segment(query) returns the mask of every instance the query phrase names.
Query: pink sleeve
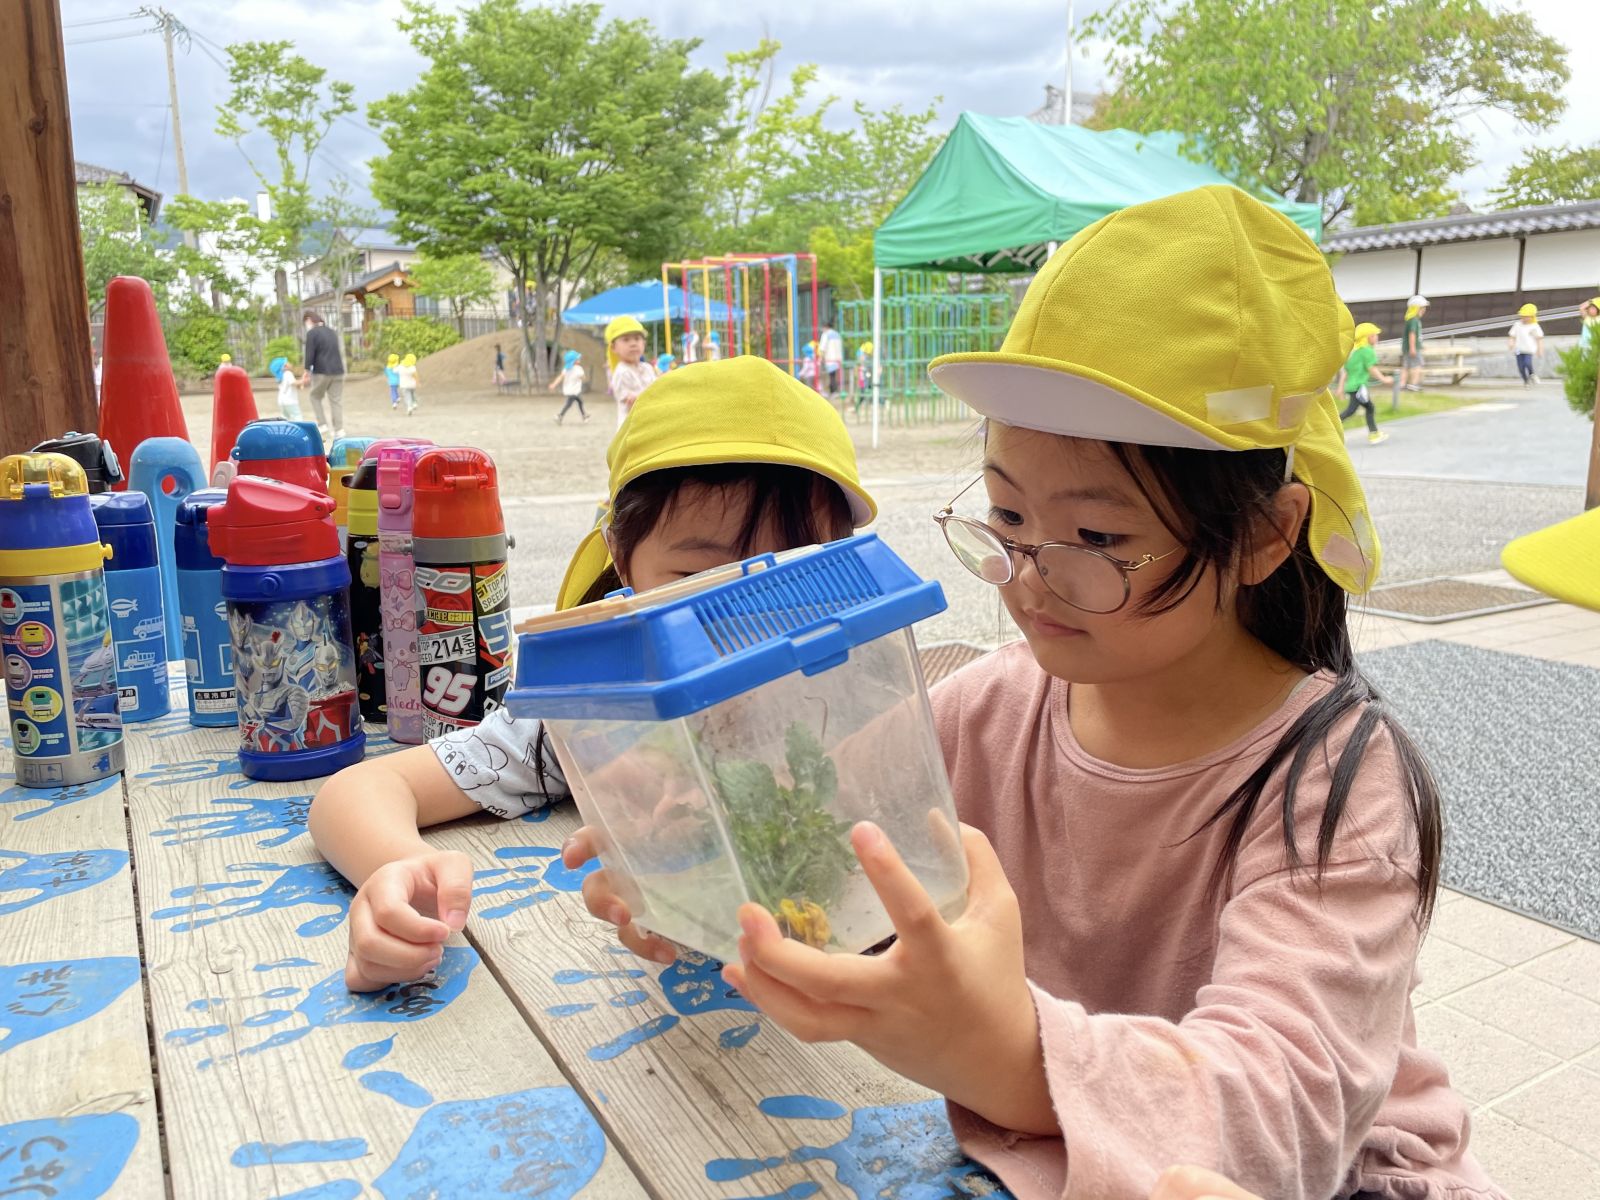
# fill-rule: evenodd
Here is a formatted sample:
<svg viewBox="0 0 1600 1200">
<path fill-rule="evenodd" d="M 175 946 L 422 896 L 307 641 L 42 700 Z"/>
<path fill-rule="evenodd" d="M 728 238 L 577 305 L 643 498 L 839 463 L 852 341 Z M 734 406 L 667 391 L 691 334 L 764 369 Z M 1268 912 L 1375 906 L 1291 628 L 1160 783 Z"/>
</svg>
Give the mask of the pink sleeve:
<svg viewBox="0 0 1600 1200">
<path fill-rule="evenodd" d="M 1336 1193 L 1387 1093 L 1396 1069 L 1419 933 L 1413 914 L 1417 885 L 1408 872 L 1380 858 L 1331 864 L 1318 889 L 1310 874 L 1275 873 L 1245 886 L 1223 909 L 1214 973 L 1183 1020 L 1087 1013 L 1081 1005 L 1034 990 L 1052 1100 L 1063 1130 L 1062 1138 L 1026 1138 L 997 1128 L 960 1109 L 952 1120 L 967 1152 L 998 1171 L 1021 1200 L 1048 1196 L 1108 1200 L 1144 1198 L 1163 1169 L 1179 1162 L 1207 1166 L 1272 1200 L 1318 1200 Z"/>
</svg>

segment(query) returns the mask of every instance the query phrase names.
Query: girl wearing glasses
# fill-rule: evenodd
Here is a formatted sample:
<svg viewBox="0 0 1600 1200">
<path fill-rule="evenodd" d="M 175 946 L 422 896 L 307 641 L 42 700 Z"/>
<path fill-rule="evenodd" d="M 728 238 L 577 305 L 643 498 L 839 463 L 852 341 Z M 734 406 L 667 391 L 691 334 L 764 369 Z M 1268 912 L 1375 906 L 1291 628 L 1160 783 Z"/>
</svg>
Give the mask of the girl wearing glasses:
<svg viewBox="0 0 1600 1200">
<path fill-rule="evenodd" d="M 1267 1198 L 1503 1198 L 1467 1151 L 1468 1113 L 1438 1058 L 1418 1048 L 1409 996 L 1438 881 L 1441 798 L 1422 756 L 1355 665 L 1346 599 L 1374 583 L 1380 551 L 1328 389 L 1349 347 L 1353 326 L 1317 248 L 1287 219 L 1231 187 L 1209 187 L 1117 212 L 1072 238 L 1035 279 L 1001 351 L 936 359 L 933 380 L 988 418 L 982 481 L 936 516 L 957 559 L 998 590 L 1025 637 L 936 688 L 933 705 L 964 829 L 972 881 L 967 912 L 947 923 L 874 826 L 857 826 L 854 847 L 895 921 L 899 941 L 879 957 L 828 955 L 784 937 L 759 905 L 742 909 L 741 959 L 725 979 L 802 1040 L 847 1040 L 948 1098 L 960 1142 L 1018 1197 L 1127 1198 L 1178 1194 L 1174 1163 L 1210 1169 Z M 1143 332 L 1147 299 L 1172 296 L 1183 338 L 1154 355 Z M 665 954 L 597 883 L 588 899 L 641 954 Z M 568 863 L 589 854 L 581 835 Z"/>
</svg>

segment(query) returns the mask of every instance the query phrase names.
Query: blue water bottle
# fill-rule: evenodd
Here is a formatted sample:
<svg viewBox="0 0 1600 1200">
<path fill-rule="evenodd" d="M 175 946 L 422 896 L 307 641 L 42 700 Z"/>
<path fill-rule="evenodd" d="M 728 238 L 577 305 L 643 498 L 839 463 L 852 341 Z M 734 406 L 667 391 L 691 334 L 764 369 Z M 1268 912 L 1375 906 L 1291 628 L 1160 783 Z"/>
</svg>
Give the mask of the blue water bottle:
<svg viewBox="0 0 1600 1200">
<path fill-rule="evenodd" d="M 128 473 L 128 490 L 143 492 L 149 500 L 156 524 L 158 544 L 164 547 L 172 545 L 176 509 L 184 497 L 207 486 L 208 481 L 198 453 L 192 444 L 178 437 L 157 437 L 139 442 L 132 455 Z M 169 660 L 176 661 L 182 659 L 181 624 L 175 567 L 170 554 L 162 554 L 160 563 L 164 614 L 166 623 L 166 653 Z"/>
<path fill-rule="evenodd" d="M 106 555 L 90 508 L 87 477 L 79 464 L 62 454 L 13 455 L 0 460 L 0 645 L 16 778 L 21 786 L 45 788 L 93 782 L 123 770 L 124 750 L 113 645 L 102 564 Z"/>
<path fill-rule="evenodd" d="M 176 514 L 174 551 L 182 618 L 182 634 L 189 695 L 190 724 L 202 727 L 217 727 L 237 724 L 238 716 L 231 641 L 222 586 L 223 559 L 211 551 L 208 535 L 208 518 L 212 509 L 226 499 L 226 490 L 214 488 L 197 491 L 184 499 Z"/>
<path fill-rule="evenodd" d="M 362 759 L 366 739 L 361 727 L 349 604 L 350 572 L 332 520 L 334 501 L 324 492 L 242 473 L 231 482 L 225 501 L 211 509 L 208 524 L 211 550 L 223 558 L 222 593 L 227 605 L 237 696 L 241 770 L 250 778 L 279 781 L 304 779 L 330 774 Z"/>
<path fill-rule="evenodd" d="M 116 660 L 119 708 L 124 723 L 144 722 L 164 715 L 170 710 L 164 613 L 155 521 L 147 496 L 139 491 L 92 495 L 90 502 L 101 541 L 113 551 L 104 566 Z"/>
</svg>

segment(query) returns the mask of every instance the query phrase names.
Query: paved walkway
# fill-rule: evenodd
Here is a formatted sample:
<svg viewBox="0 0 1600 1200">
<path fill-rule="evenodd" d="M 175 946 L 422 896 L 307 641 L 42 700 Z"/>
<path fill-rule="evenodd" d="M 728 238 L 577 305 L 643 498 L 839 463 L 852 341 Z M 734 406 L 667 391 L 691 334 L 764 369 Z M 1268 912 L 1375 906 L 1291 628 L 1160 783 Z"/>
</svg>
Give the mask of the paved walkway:
<svg viewBox="0 0 1600 1200">
<path fill-rule="evenodd" d="M 1465 389 L 1483 397 L 1470 407 L 1412 418 L 1386 426 L 1392 437 L 1380 446 L 1369 445 L 1364 431 L 1350 431 L 1345 438 L 1358 470 L 1365 476 L 1404 476 L 1508 483 L 1583 486 L 1591 427 L 1588 421 L 1570 409 L 1558 380 L 1524 388 L 1514 382 L 1492 381 Z M 1389 403 L 1388 393 L 1375 398 L 1380 409 Z"/>
</svg>

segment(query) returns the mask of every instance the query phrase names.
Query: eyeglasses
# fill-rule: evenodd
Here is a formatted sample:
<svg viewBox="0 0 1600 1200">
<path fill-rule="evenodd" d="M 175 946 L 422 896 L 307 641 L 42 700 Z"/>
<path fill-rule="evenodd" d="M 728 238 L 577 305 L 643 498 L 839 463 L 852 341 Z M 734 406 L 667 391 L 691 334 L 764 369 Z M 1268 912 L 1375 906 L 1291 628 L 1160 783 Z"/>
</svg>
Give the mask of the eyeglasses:
<svg viewBox="0 0 1600 1200">
<path fill-rule="evenodd" d="M 1159 555 L 1147 554 L 1137 561 L 1123 561 L 1090 546 L 1053 541 L 1036 545 L 1023 544 L 1003 536 L 984 522 L 954 515 L 954 504 L 978 481 L 973 481 L 934 517 L 954 555 L 965 568 L 981 580 L 999 587 L 1011 582 L 1017 574 L 1016 556 L 1031 558 L 1041 579 L 1055 596 L 1079 610 L 1100 614 L 1114 613 L 1125 606 L 1130 596 L 1130 573 L 1177 553 L 1178 547 Z"/>
</svg>

